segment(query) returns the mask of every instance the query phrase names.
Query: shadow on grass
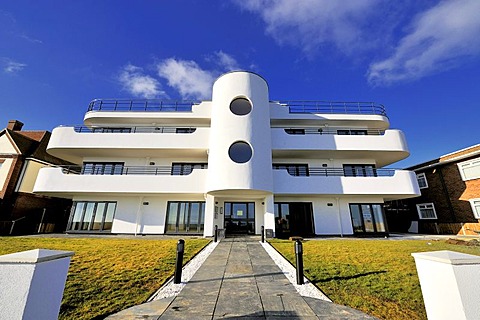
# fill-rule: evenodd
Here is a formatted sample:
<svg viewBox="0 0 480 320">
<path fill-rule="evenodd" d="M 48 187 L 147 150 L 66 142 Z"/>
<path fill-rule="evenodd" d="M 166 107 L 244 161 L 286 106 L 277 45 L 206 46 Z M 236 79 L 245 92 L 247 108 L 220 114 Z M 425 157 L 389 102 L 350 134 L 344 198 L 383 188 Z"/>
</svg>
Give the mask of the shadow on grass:
<svg viewBox="0 0 480 320">
<path fill-rule="evenodd" d="M 347 280 L 354 279 L 366 276 L 385 273 L 388 271 L 382 270 L 378 271 L 374 271 L 357 274 L 350 276 L 336 276 L 324 279 L 313 281 L 311 282 L 314 284 L 327 282 L 335 280 Z"/>
</svg>

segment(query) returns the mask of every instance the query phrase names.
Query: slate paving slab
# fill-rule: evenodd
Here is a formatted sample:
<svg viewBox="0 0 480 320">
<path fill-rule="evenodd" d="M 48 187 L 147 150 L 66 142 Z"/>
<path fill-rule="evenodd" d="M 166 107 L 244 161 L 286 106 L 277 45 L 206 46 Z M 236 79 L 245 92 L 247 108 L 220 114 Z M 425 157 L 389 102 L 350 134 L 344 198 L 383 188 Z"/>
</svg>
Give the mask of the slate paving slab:
<svg viewBox="0 0 480 320">
<path fill-rule="evenodd" d="M 237 319 L 248 320 L 265 319 L 272 320 L 301 319 L 305 320 L 316 319 L 377 319 L 361 312 L 350 308 L 311 298 L 302 297 L 295 289 L 258 241 L 260 238 L 236 237 L 222 240 L 179 294 L 174 298 L 159 300 L 130 308 L 108 318 L 116 320 L 123 319 L 153 319 L 157 320 L 196 319 Z"/>
</svg>

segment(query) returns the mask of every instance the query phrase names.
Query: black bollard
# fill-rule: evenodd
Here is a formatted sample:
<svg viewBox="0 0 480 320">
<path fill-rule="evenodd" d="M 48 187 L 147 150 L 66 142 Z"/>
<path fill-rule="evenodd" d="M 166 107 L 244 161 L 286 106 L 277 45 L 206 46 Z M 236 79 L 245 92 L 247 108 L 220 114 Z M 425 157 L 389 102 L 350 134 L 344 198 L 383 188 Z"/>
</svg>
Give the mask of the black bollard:
<svg viewBox="0 0 480 320">
<path fill-rule="evenodd" d="M 174 284 L 180 284 L 181 282 L 182 268 L 183 263 L 184 245 L 185 241 L 183 239 L 179 239 L 177 245 L 176 262 L 175 266 L 174 279 Z"/>
<path fill-rule="evenodd" d="M 302 244 L 300 240 L 296 240 L 295 245 L 296 265 L 296 273 L 297 283 L 298 285 L 302 285 L 304 284 L 303 263 L 303 249 Z"/>
<path fill-rule="evenodd" d="M 264 226 L 261 226 L 261 242 L 264 243 L 265 241 L 265 231 Z"/>
<path fill-rule="evenodd" d="M 215 225 L 214 238 L 214 242 L 217 242 L 218 240 L 218 227 L 219 226 Z"/>
</svg>

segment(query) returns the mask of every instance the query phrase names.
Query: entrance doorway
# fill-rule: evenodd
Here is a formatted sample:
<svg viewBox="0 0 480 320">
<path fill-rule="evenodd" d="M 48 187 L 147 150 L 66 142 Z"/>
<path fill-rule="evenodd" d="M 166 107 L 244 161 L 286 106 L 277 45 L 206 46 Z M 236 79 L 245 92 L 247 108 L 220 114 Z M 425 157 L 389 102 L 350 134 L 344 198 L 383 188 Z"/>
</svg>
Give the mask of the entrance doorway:
<svg viewBox="0 0 480 320">
<path fill-rule="evenodd" d="M 225 218 L 224 216 L 225 230 L 226 234 L 255 234 L 255 202 L 224 202 L 225 210 Z"/>
<path fill-rule="evenodd" d="M 286 203 L 275 203 L 274 209 L 275 217 L 275 232 L 277 238 L 287 238 L 291 236 L 297 236 L 306 237 L 314 235 L 313 222 L 313 212 L 312 203 L 300 202 L 288 202 Z"/>
</svg>

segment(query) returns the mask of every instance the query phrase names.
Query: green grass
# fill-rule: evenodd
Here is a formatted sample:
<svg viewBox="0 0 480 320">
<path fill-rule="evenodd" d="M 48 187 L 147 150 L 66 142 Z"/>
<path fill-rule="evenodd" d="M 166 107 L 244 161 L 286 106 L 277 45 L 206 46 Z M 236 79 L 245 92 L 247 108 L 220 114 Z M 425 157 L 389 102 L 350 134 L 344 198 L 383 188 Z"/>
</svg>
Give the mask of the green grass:
<svg viewBox="0 0 480 320">
<path fill-rule="evenodd" d="M 169 277 L 173 275 L 176 251 L 177 239 L 165 240 L 86 238 L 39 238 L 17 237 L 0 237 L 0 255 L 39 248 L 71 251 L 75 252 L 70 265 L 60 312 L 60 319 L 87 319 L 102 318 L 109 314 L 114 313 L 131 306 L 145 302 Z M 185 263 L 209 242 L 205 239 L 186 239 L 185 244 L 185 252 L 184 259 Z"/>
<path fill-rule="evenodd" d="M 307 277 L 336 303 L 351 307 L 380 318 L 392 320 L 399 319 L 426 319 L 422 296 L 414 260 L 410 253 L 443 250 L 449 250 L 471 254 L 480 255 L 480 247 L 470 247 L 459 245 L 448 244 L 442 241 L 402 240 L 396 241 L 374 240 L 327 240 L 323 241 L 304 241 L 304 270 Z M 270 243 L 291 262 L 295 264 L 294 243 L 290 241 L 272 240 Z"/>
</svg>

